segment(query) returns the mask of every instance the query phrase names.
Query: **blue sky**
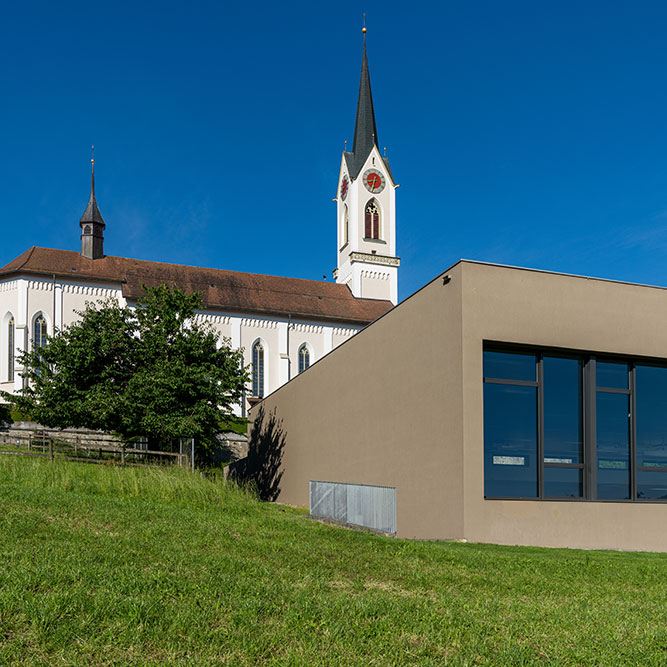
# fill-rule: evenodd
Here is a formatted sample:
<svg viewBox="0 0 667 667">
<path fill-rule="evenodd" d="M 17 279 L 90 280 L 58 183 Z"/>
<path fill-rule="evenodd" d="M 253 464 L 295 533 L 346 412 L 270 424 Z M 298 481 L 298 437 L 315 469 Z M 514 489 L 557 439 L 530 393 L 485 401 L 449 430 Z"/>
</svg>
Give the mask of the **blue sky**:
<svg viewBox="0 0 667 667">
<path fill-rule="evenodd" d="M 107 223 L 105 249 L 108 254 L 306 278 L 330 280 L 336 259 L 335 190 L 343 141 L 352 141 L 361 56 L 361 13 L 367 11 L 369 61 L 380 144 L 387 147 L 398 188 L 399 297 L 404 298 L 460 257 L 667 286 L 667 50 L 664 46 L 667 4 L 660 2 L 594 2 L 356 3 L 280 3 L 167 2 L 3 3 L 0 25 L 0 217 L 3 226 L 2 265 L 33 245 L 78 250 L 79 221 L 89 190 L 89 146 L 95 143 L 98 204 Z"/>
</svg>

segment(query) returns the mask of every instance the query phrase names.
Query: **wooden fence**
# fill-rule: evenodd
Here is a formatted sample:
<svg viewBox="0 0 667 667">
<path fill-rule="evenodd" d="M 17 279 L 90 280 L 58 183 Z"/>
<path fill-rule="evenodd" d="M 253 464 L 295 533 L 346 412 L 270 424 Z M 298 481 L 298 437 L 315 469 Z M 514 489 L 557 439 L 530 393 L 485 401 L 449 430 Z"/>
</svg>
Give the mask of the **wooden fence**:
<svg viewBox="0 0 667 667">
<path fill-rule="evenodd" d="M 188 454 L 128 447 L 122 441 L 106 440 L 104 444 L 60 439 L 44 431 L 27 431 L 22 434 L 0 435 L 0 455 L 26 456 L 84 462 L 129 465 L 141 465 L 149 463 L 160 463 L 171 462 L 186 468 L 190 466 L 190 458 Z"/>
</svg>

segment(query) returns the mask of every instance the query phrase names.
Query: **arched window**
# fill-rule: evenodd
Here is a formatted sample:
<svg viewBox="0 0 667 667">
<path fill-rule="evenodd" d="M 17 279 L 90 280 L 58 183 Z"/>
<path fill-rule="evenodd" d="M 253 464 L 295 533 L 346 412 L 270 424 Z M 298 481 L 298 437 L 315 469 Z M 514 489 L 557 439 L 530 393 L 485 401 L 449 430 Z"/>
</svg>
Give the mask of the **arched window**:
<svg viewBox="0 0 667 667">
<path fill-rule="evenodd" d="M 47 331 L 47 323 L 45 318 L 41 312 L 34 320 L 33 339 L 33 344 L 35 348 L 43 347 L 46 345 Z"/>
<path fill-rule="evenodd" d="M 15 322 L 13 316 L 11 316 L 8 322 L 7 328 L 8 338 L 8 354 L 7 377 L 7 381 L 14 381 L 14 369 L 15 347 Z"/>
<path fill-rule="evenodd" d="M 380 211 L 378 203 L 375 199 L 371 199 L 367 204 L 365 208 L 365 238 L 376 239 L 380 239 Z"/>
<path fill-rule="evenodd" d="M 344 205 L 343 217 L 342 226 L 342 248 L 349 242 L 349 222 L 348 209 L 347 205 Z"/>
<path fill-rule="evenodd" d="M 309 367 L 310 363 L 310 353 L 308 348 L 305 343 L 299 348 L 298 357 L 298 372 L 301 373 Z"/>
<path fill-rule="evenodd" d="M 253 345 L 252 352 L 252 394 L 254 397 L 263 398 L 264 394 L 264 348 L 260 341 L 258 341 Z"/>
</svg>

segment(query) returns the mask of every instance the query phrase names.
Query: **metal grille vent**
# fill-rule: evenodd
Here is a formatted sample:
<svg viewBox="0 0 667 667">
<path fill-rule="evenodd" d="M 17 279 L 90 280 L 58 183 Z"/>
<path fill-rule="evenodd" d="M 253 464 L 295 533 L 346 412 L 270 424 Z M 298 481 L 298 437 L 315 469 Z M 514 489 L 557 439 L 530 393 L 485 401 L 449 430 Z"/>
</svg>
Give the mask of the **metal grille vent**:
<svg viewBox="0 0 667 667">
<path fill-rule="evenodd" d="M 392 487 L 387 487 L 316 481 L 310 480 L 310 515 L 343 522 L 358 525 L 380 531 L 392 533 L 396 533 L 396 489 Z"/>
</svg>

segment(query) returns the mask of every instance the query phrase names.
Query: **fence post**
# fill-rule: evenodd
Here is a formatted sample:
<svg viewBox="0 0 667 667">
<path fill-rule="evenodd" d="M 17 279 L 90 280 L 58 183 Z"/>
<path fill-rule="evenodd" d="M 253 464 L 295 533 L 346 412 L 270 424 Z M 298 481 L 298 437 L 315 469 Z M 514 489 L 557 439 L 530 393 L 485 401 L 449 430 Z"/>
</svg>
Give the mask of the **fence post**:
<svg viewBox="0 0 667 667">
<path fill-rule="evenodd" d="M 53 439 L 51 437 L 49 440 L 49 450 L 50 460 L 53 461 L 54 459 L 53 443 Z"/>
<path fill-rule="evenodd" d="M 191 470 L 194 474 L 195 464 L 195 454 L 194 450 L 195 446 L 195 439 L 191 437 Z"/>
</svg>

